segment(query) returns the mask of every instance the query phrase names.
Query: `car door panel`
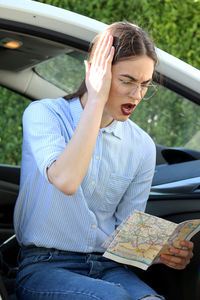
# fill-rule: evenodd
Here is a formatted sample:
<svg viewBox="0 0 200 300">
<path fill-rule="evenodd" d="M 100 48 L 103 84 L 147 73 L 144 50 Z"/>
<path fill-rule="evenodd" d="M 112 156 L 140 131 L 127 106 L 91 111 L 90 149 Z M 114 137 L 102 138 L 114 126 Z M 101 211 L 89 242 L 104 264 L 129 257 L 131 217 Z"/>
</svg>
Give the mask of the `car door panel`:
<svg viewBox="0 0 200 300">
<path fill-rule="evenodd" d="M 170 268 L 164 265 L 155 265 L 150 268 L 144 273 L 139 272 L 140 276 L 149 284 L 162 294 L 164 294 L 167 300 L 183 300 L 181 299 L 190 300 L 196 300 L 200 299 L 200 287 L 198 283 L 200 263 L 200 231 L 191 239 L 194 244 L 194 255 L 190 263 L 185 269 L 181 271 Z M 168 220 L 177 223 L 192 219 L 200 219 L 200 192 L 197 188 L 195 192 L 185 193 L 169 193 L 155 192 L 154 185 L 152 188 L 147 205 L 146 212 Z M 158 183 L 163 183 L 167 181 L 180 180 L 183 178 L 187 180 L 186 178 L 199 175 L 199 169 L 198 167 L 199 161 L 196 161 L 196 164 L 192 162 L 192 164 L 177 164 L 170 169 L 168 165 L 157 168 L 157 172 L 155 174 L 153 183 L 159 185 Z M 183 169 L 188 170 L 188 172 L 183 172 Z M 171 174 L 170 176 L 167 170 L 170 170 Z M 159 177 L 159 170 L 161 170 L 161 173 Z"/>
<path fill-rule="evenodd" d="M 13 211 L 14 207 L 18 194 L 19 189 L 19 185 L 20 167 L 4 166 L 1 165 L 0 168 L 0 243 L 1 243 L 14 234 L 13 225 Z"/>
</svg>

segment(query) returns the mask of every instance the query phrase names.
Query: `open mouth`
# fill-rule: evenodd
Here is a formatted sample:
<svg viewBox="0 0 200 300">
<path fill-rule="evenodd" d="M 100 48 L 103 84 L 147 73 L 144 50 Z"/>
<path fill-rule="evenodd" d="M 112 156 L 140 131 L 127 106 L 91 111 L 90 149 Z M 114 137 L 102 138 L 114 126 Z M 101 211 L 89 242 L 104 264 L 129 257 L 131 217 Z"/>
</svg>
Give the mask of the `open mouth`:
<svg viewBox="0 0 200 300">
<path fill-rule="evenodd" d="M 122 105 L 121 106 L 121 110 L 124 115 L 130 115 L 132 113 L 136 106 L 135 104 L 127 103 Z"/>
</svg>

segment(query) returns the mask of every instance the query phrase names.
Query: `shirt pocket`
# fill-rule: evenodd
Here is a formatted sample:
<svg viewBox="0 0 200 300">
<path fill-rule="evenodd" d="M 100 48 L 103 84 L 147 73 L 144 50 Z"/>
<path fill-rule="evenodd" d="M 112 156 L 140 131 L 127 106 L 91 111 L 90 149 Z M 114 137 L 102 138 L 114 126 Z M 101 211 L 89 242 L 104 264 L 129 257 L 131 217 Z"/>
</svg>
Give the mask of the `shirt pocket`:
<svg viewBox="0 0 200 300">
<path fill-rule="evenodd" d="M 104 200 L 100 208 L 100 210 L 104 211 L 111 212 L 113 213 L 118 205 L 123 196 L 130 184 L 132 180 L 132 178 L 127 177 L 113 173 L 110 176 L 105 193 Z"/>
</svg>

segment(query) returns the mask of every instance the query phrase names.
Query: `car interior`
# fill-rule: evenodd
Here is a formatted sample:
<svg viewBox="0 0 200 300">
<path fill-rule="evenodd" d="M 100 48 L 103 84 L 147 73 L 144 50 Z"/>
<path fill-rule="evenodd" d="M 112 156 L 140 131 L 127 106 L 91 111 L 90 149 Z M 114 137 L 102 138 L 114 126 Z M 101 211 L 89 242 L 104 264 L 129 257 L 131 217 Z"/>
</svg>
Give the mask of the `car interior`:
<svg viewBox="0 0 200 300">
<path fill-rule="evenodd" d="M 46 75 L 49 69 L 40 72 L 39 67 L 51 62 L 54 67 L 54 59 L 67 55 L 71 58 L 77 57 L 82 64 L 83 57 L 87 57 L 87 52 L 89 45 L 88 41 L 83 40 L 51 30 L 26 25 L 12 21 L 6 21 L 0 18 L 0 86 L 18 94 L 19 102 L 22 96 L 31 101 L 48 97 L 54 98 L 63 96 L 72 91 L 68 87 L 64 88 L 56 83 L 61 79 L 46 80 Z M 200 219 L 200 151 L 193 149 L 181 147 L 170 147 L 157 143 L 157 162 L 146 212 L 177 223 L 190 219 Z M 17 257 L 19 246 L 14 234 L 13 223 L 13 211 L 19 190 L 20 174 L 20 165 L 5 164 L 0 162 L 0 243 L 1 279 L 0 286 L 2 299 L 15 299 L 14 288 L 14 281 L 17 269 Z M 200 300 L 200 233 L 191 238 L 194 243 L 194 258 L 184 271 L 173 270 L 163 265 L 154 265 L 146 271 L 137 270 L 138 274 L 169 300 Z M 189 88 L 164 74 L 161 81 L 157 78 L 161 78 L 158 70 L 155 81 L 173 92 L 185 97 L 189 102 L 194 102 L 199 110 L 200 96 L 199 92 Z M 18 47 L 9 46 L 9 42 L 15 42 Z M 63 87 L 66 81 L 62 81 Z M 76 85 L 80 84 L 79 80 Z"/>
</svg>

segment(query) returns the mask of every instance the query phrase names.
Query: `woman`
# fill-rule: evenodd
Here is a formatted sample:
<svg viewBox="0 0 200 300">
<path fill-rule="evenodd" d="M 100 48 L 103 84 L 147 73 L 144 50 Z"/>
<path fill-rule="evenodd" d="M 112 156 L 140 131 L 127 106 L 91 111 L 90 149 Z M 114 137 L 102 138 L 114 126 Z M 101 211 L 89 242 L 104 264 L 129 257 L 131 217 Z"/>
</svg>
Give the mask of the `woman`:
<svg viewBox="0 0 200 300">
<path fill-rule="evenodd" d="M 23 117 L 24 132 L 22 158 L 20 192 L 16 205 L 14 218 L 17 237 L 21 246 L 20 263 L 16 286 L 18 299 L 121 299 L 164 299 L 143 282 L 128 267 L 101 257 L 104 250 L 101 245 L 123 220 L 136 209 L 144 211 L 149 193 L 155 165 L 155 145 L 149 136 L 135 124 L 128 119 L 143 98 L 149 98 L 155 91 L 151 83 L 157 59 L 153 43 L 142 29 L 132 24 L 120 22 L 113 24 L 97 37 L 91 51 L 90 62 L 86 61 L 86 78 L 76 94 L 57 99 L 46 99 L 32 103 L 26 110 Z M 171 248 L 172 255 L 163 255 L 159 261 L 175 269 L 183 269 L 190 261 L 193 246 L 192 242 L 181 242 L 182 249 Z"/>
</svg>

